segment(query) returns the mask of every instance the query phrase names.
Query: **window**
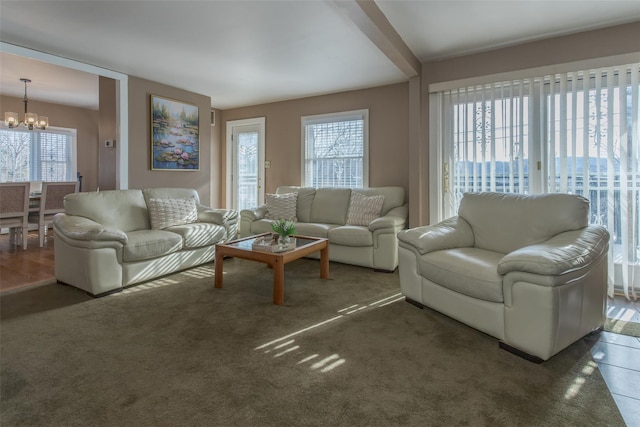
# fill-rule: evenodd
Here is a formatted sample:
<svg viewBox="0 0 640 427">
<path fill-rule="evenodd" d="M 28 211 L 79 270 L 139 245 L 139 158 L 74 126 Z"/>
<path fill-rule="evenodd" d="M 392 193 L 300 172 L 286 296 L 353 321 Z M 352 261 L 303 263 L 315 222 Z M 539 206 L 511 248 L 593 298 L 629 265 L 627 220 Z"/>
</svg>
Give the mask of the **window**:
<svg viewBox="0 0 640 427">
<path fill-rule="evenodd" d="M 44 131 L 39 130 L 13 129 L 1 128 L 0 133 L 0 182 L 41 181 L 71 181 L 76 179 L 76 129 L 48 129 Z"/>
<path fill-rule="evenodd" d="M 447 90 L 438 94 L 442 116 L 441 144 L 443 160 L 451 174 L 442 184 L 448 186 L 444 193 L 443 217 L 454 216 L 464 192 L 490 191 L 538 194 L 559 192 L 583 195 L 590 200 L 589 222 L 605 226 L 611 234 L 610 249 L 610 282 L 620 285 L 625 294 L 640 288 L 640 63 L 615 67 L 574 72 Z"/>
<path fill-rule="evenodd" d="M 332 187 L 355 188 L 368 186 L 368 109 L 340 113 L 302 117 L 303 147 L 302 181 L 304 185 L 316 188 L 323 187 Z"/>
</svg>

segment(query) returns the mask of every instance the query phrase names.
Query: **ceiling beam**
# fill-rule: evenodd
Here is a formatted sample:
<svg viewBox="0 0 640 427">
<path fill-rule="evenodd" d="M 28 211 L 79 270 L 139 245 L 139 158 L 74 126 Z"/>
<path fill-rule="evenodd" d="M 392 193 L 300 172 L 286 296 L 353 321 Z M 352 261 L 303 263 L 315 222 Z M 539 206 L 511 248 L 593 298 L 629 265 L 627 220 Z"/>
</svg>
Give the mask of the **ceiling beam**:
<svg viewBox="0 0 640 427">
<path fill-rule="evenodd" d="M 404 42 L 400 36 L 374 1 L 370 0 L 333 0 L 334 4 L 345 13 L 356 26 L 387 56 L 389 60 L 405 74 L 409 79 L 420 74 L 421 66 L 420 62 L 409 48 Z"/>
</svg>

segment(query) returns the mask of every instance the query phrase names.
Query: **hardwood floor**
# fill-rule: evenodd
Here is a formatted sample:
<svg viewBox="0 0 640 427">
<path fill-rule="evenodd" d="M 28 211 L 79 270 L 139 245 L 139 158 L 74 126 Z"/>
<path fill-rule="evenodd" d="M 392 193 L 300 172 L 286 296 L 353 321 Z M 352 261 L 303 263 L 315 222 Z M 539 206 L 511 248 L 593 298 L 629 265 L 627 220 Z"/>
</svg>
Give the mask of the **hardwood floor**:
<svg viewBox="0 0 640 427">
<path fill-rule="evenodd" d="M 39 248 L 39 240 L 37 231 L 31 231 L 28 235 L 28 239 L 27 250 L 23 250 L 21 246 L 17 246 L 11 243 L 7 234 L 0 235 L 0 293 L 11 291 L 21 288 L 55 282 L 53 240 L 52 230 L 49 230 L 44 248 Z"/>
<path fill-rule="evenodd" d="M 591 353 L 618 407 L 628 426 L 640 427 L 640 358 L 640 338 L 605 332 L 586 338 L 595 341 Z M 38 235 L 35 230 L 28 234 L 28 248 L 25 252 L 21 247 L 10 244 L 7 235 L 0 235 L 0 294 L 15 292 L 27 287 L 36 286 L 48 283 L 55 283 L 53 246 L 55 241 L 50 229 L 43 249 L 39 247 Z M 607 313 L 612 317 L 624 318 L 630 321 L 640 322 L 640 302 L 628 302 L 622 297 L 617 297 L 612 300 L 610 298 Z"/>
</svg>

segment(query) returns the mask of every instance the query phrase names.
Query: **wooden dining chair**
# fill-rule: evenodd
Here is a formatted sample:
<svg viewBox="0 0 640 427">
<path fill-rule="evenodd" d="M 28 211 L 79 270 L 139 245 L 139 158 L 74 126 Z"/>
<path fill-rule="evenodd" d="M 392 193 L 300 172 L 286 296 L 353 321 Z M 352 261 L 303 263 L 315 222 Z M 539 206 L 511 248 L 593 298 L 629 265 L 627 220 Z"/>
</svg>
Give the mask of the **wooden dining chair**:
<svg viewBox="0 0 640 427">
<path fill-rule="evenodd" d="M 32 211 L 29 216 L 29 222 L 38 224 L 39 241 L 40 247 L 44 246 L 47 230 L 49 226 L 53 221 L 53 217 L 58 213 L 64 212 L 64 197 L 69 194 L 78 192 L 79 182 L 75 181 L 65 181 L 61 182 L 43 182 L 39 207 L 37 211 Z"/>
<path fill-rule="evenodd" d="M 8 228 L 10 239 L 13 243 L 18 245 L 22 244 L 24 250 L 27 250 L 28 229 L 29 199 L 30 185 L 28 181 L 21 183 L 0 183 L 0 228 Z"/>
</svg>

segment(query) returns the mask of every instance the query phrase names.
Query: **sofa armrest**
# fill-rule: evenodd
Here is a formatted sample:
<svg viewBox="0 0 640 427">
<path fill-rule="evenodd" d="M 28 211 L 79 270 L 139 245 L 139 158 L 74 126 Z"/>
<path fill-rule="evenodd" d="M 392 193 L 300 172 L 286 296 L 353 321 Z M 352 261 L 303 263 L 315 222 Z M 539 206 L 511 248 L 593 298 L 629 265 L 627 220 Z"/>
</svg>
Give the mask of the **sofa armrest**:
<svg viewBox="0 0 640 427">
<path fill-rule="evenodd" d="M 466 247 L 472 247 L 474 243 L 474 236 L 471 227 L 468 222 L 458 216 L 454 216 L 439 223 L 428 226 L 423 226 L 401 231 L 398 234 L 398 238 L 401 244 L 414 248 L 422 255 L 430 252 L 447 249 Z"/>
<path fill-rule="evenodd" d="M 198 221 L 211 223 L 220 225 L 225 227 L 227 236 L 226 240 L 234 239 L 236 237 L 238 229 L 238 213 L 236 210 L 228 209 L 218 209 L 212 208 L 202 205 L 198 205 Z"/>
<path fill-rule="evenodd" d="M 224 225 L 230 223 L 237 223 L 238 219 L 238 215 L 237 211 L 228 209 L 216 209 L 212 208 L 202 205 L 198 205 L 198 222 L 207 222 L 216 224 L 220 225 Z"/>
<path fill-rule="evenodd" d="M 58 232 L 67 238 L 72 240 L 87 241 L 116 241 L 126 245 L 128 240 L 127 236 L 122 230 L 112 227 L 106 227 L 96 222 L 84 217 L 68 215 L 61 212 L 54 217 L 54 226 Z"/>
<path fill-rule="evenodd" d="M 394 208 L 390 210 L 387 214 L 372 221 L 369 225 L 369 230 L 373 232 L 374 231 L 387 228 L 395 229 L 396 230 L 405 228 L 406 223 L 408 214 L 408 206 L 407 204 Z"/>
<path fill-rule="evenodd" d="M 266 217 L 267 209 L 266 205 L 262 205 L 252 209 L 245 209 L 240 212 L 241 219 L 252 221 L 263 219 Z"/>
<path fill-rule="evenodd" d="M 590 266 L 608 252 L 610 234 L 603 226 L 591 225 L 585 228 L 561 233 L 542 243 L 524 247 L 505 255 L 498 265 L 498 273 L 502 275 L 516 271 L 551 276 L 557 276 L 573 272 Z"/>
</svg>

